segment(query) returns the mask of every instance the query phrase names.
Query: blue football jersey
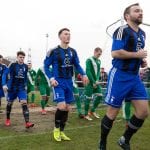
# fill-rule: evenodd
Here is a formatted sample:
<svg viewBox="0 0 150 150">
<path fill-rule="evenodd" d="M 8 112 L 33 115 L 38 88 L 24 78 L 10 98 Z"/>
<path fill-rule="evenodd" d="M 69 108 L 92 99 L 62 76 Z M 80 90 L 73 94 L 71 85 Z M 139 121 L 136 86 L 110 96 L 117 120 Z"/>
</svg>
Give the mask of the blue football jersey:
<svg viewBox="0 0 150 150">
<path fill-rule="evenodd" d="M 75 66 L 75 68 L 81 75 L 85 75 L 85 73 L 80 65 L 78 56 L 76 50 L 72 49 L 74 48 L 69 47 L 66 49 L 64 49 L 59 46 L 57 46 L 57 47 L 48 52 L 46 57 L 44 61 L 44 67 L 46 75 L 50 78 L 52 77 L 59 78 L 72 78 L 74 70 L 73 70 Z M 53 71 L 51 72 L 49 71 L 49 67 L 52 66 Z"/>
<path fill-rule="evenodd" d="M 137 52 L 139 50 L 144 48 L 145 44 L 145 32 L 141 29 L 139 28 L 138 32 L 134 31 L 129 25 L 125 25 L 123 26 L 122 26 L 117 29 L 116 30 L 113 35 L 113 38 L 112 51 L 116 51 L 121 49 L 125 50 L 129 52 Z M 142 59 L 135 59 L 137 58 L 129 59 L 122 59 L 114 58 L 112 61 L 113 68 L 114 67 L 120 69 L 124 71 L 129 72 L 136 74 L 139 72 L 139 69 L 142 62 Z"/>
<path fill-rule="evenodd" d="M 10 64 L 10 66 L 4 71 L 2 79 L 2 83 L 3 85 L 7 85 L 8 86 L 8 90 L 16 90 L 14 91 L 18 90 L 17 91 L 25 90 L 25 88 L 27 84 L 27 76 L 28 68 L 26 64 L 18 64 L 17 62 L 15 63 Z"/>
</svg>

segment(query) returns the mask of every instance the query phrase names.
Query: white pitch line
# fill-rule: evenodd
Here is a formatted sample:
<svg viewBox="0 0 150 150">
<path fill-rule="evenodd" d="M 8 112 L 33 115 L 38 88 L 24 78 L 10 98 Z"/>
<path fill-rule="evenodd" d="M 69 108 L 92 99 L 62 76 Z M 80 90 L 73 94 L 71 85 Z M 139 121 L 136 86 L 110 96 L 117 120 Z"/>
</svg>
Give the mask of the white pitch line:
<svg viewBox="0 0 150 150">
<path fill-rule="evenodd" d="M 0 140 L 4 140 L 9 139 L 21 137 L 33 136 L 40 135 L 47 134 L 49 133 L 47 132 L 43 132 L 39 133 L 29 134 L 22 135 L 8 136 L 0 137 Z M 65 130 L 67 131 L 75 130 L 78 129 L 82 129 L 96 126 L 100 126 L 99 125 L 94 124 L 92 125 L 84 126 L 73 128 L 69 128 Z M 50 131 L 52 132 L 49 132 L 50 134 L 54 131 Z"/>
</svg>

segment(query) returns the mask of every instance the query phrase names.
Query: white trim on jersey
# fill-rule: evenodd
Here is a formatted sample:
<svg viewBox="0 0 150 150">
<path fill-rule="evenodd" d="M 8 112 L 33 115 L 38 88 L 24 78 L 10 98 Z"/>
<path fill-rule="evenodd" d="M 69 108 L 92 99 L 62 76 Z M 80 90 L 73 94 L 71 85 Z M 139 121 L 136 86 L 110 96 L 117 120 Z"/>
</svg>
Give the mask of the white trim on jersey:
<svg viewBox="0 0 150 150">
<path fill-rule="evenodd" d="M 113 81 L 115 73 L 116 73 L 117 69 L 118 68 L 113 68 L 111 72 L 108 86 L 108 88 L 107 92 L 108 90 L 105 101 L 108 102 L 110 98 L 112 86 Z"/>
<path fill-rule="evenodd" d="M 91 60 L 95 73 L 95 74 L 96 79 L 98 75 L 98 68 L 97 64 L 93 58 L 93 57 L 88 58 Z M 99 79 L 97 79 L 97 80 L 98 80 Z"/>
<path fill-rule="evenodd" d="M 117 34 L 117 38 L 116 39 L 118 40 L 122 40 L 123 33 L 124 29 L 128 27 L 127 25 L 124 25 L 120 27 Z"/>
<path fill-rule="evenodd" d="M 31 76 L 29 72 L 27 72 L 27 76 L 29 80 L 29 81 L 33 86 L 34 84 L 34 83 Z"/>
</svg>

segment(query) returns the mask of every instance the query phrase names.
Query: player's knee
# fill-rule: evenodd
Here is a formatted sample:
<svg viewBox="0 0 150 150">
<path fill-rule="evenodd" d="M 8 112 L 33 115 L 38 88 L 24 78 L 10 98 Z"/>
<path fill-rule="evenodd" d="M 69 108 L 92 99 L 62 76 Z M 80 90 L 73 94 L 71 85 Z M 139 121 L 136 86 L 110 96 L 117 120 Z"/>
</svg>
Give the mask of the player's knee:
<svg viewBox="0 0 150 150">
<path fill-rule="evenodd" d="M 147 118 L 149 114 L 149 111 L 147 110 L 143 110 L 141 114 L 142 116 L 142 118 Z"/>
<path fill-rule="evenodd" d="M 118 115 L 119 111 L 119 108 L 116 108 L 109 106 L 107 110 L 106 116 L 107 115 L 111 120 L 115 120 L 117 115 Z"/>
<path fill-rule="evenodd" d="M 66 107 L 66 111 L 68 111 L 68 112 L 72 110 L 72 108 L 70 104 L 67 104 Z"/>
<path fill-rule="evenodd" d="M 60 110 L 66 110 L 67 108 L 67 106 L 65 102 L 61 102 L 57 104 L 57 108 Z"/>
<path fill-rule="evenodd" d="M 22 100 L 21 102 L 21 106 L 22 105 L 26 104 L 27 106 L 27 101 L 26 100 Z"/>
<path fill-rule="evenodd" d="M 144 109 L 141 111 L 136 112 L 136 116 L 141 119 L 144 119 L 148 117 L 149 113 L 149 112 L 146 108 L 144 111 Z"/>
</svg>

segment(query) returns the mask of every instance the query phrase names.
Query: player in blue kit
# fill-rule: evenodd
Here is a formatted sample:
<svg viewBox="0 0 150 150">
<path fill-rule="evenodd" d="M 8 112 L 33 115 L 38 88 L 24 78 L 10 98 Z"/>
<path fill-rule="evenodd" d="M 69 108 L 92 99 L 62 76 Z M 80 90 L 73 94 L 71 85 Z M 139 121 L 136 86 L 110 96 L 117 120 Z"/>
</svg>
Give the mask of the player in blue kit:
<svg viewBox="0 0 150 150">
<path fill-rule="evenodd" d="M 128 126 L 121 138 L 117 141 L 120 147 L 125 150 L 130 150 L 130 139 L 138 130 L 143 124 L 145 119 L 148 115 L 149 111 L 148 104 L 148 100 L 144 85 L 141 81 L 139 75 L 139 68 L 147 66 L 147 63 L 145 59 L 147 56 L 147 52 L 144 48 L 145 44 L 145 33 L 139 26 L 142 22 L 143 16 L 143 12 L 141 8 L 138 3 L 128 6 L 124 11 L 124 19 L 126 20 L 127 24 L 118 28 L 114 33 L 113 36 L 112 52 L 111 53 L 113 58 L 112 63 L 113 66 L 110 71 L 109 76 L 108 82 L 107 93 L 105 101 L 108 105 L 106 114 L 101 121 L 101 136 L 99 148 L 101 150 L 106 150 L 107 137 L 112 127 L 114 121 L 122 105 L 123 100 L 126 99 L 130 100 L 135 108 L 135 112 L 129 121 Z"/>
<path fill-rule="evenodd" d="M 3 64 L 3 57 L 4 56 L 0 55 L 0 110 L 1 108 L 1 100 L 3 96 L 4 98 L 4 94 L 2 86 L 2 76 L 5 69 L 7 68 L 5 64 Z M 0 112 L 2 112 L 1 109 Z"/>
<path fill-rule="evenodd" d="M 25 121 L 25 127 L 28 128 L 33 127 L 34 125 L 33 123 L 29 122 L 29 112 L 27 104 L 27 92 L 26 88 L 27 84 L 27 78 L 28 66 L 25 64 L 24 63 L 25 53 L 22 51 L 18 51 L 17 54 L 17 62 L 10 64 L 8 68 L 4 71 L 2 78 L 2 83 L 4 92 L 8 92 L 7 99 L 6 114 L 6 119 L 5 124 L 6 126 L 10 126 L 11 125 L 10 116 L 11 110 L 13 103 L 13 101 L 17 98 L 18 98 L 20 103 L 21 103 L 22 107 L 23 114 Z"/>
<path fill-rule="evenodd" d="M 54 135 L 54 139 L 57 141 L 66 140 L 70 140 L 70 138 L 65 135 L 63 131 L 64 131 L 65 125 L 68 118 L 68 114 L 70 105 L 74 100 L 73 95 L 73 84 L 72 77 L 74 72 L 73 68 L 75 67 L 75 68 L 83 77 L 82 79 L 84 84 L 88 84 L 88 79 L 80 65 L 78 57 L 76 50 L 70 47 L 69 48 L 70 36 L 70 30 L 67 28 L 63 28 L 58 32 L 58 36 L 61 42 L 60 45 L 53 49 L 48 52 L 46 57 L 44 61 L 44 65 L 45 71 L 50 80 L 51 85 L 53 88 L 54 99 L 57 103 L 57 109 L 55 115 L 55 122 Z M 52 66 L 52 71 L 51 73 L 48 66 Z"/>
</svg>

